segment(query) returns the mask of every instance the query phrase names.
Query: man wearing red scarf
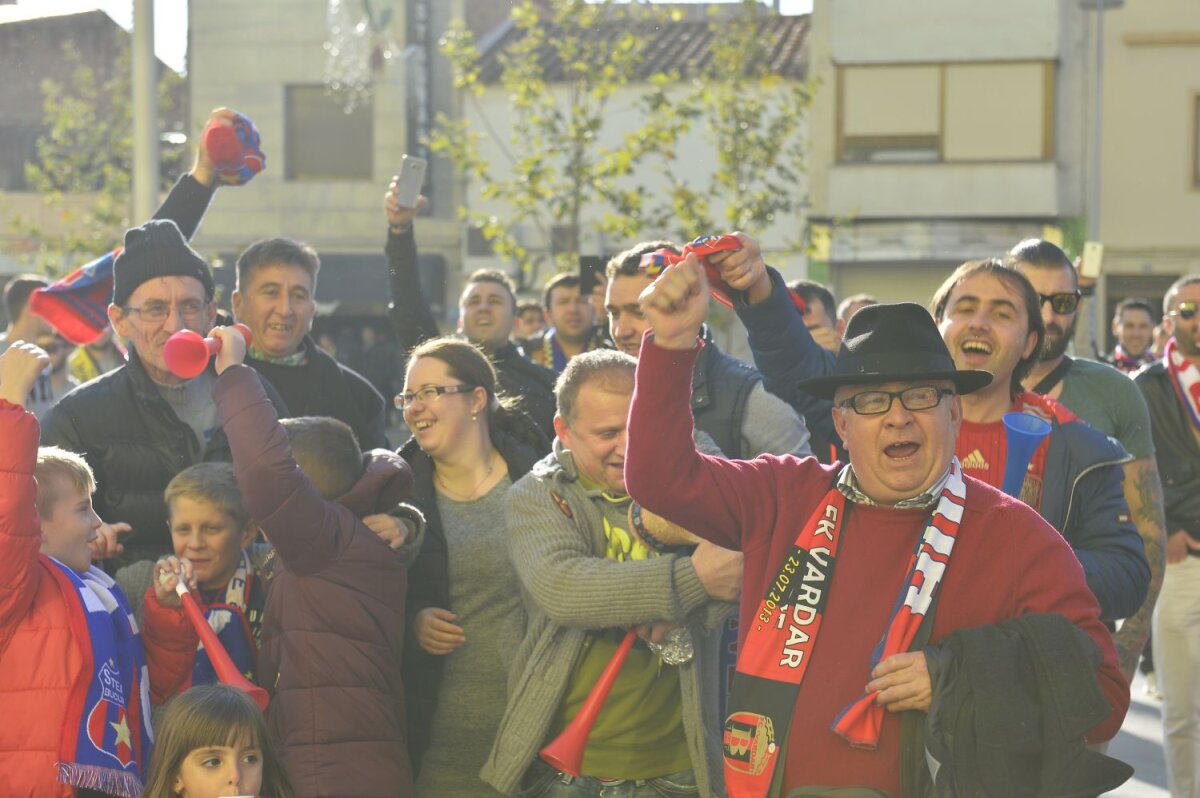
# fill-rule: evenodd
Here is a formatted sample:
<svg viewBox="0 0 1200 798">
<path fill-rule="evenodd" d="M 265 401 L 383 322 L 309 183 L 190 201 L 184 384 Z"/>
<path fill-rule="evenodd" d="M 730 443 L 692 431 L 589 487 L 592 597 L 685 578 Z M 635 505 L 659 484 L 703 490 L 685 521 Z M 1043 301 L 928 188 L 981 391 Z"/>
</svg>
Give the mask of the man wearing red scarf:
<svg viewBox="0 0 1200 798">
<path fill-rule="evenodd" d="M 833 422 L 850 455 L 850 463 L 824 466 L 811 458 L 761 456 L 753 461 L 724 461 L 698 454 L 691 441 L 688 376 L 698 351 L 697 332 L 707 313 L 707 283 L 701 263 L 691 257 L 668 268 L 640 299 L 651 328 L 643 344 L 630 418 L 625 474 L 629 491 L 641 505 L 713 542 L 745 553 L 738 670 L 723 731 L 726 784 L 730 796 L 828 795 L 832 786 L 856 786 L 855 796 L 900 796 L 904 743 L 917 740 L 901 729 L 902 713 L 920 723 L 949 696 L 941 690 L 954 657 L 950 641 L 966 630 L 1001 625 L 1022 617 L 1055 618 L 1099 666 L 1075 671 L 1092 691 L 1092 727 L 1077 730 L 1079 756 L 1088 756 L 1081 740 L 1104 741 L 1118 730 L 1130 699 L 1110 639 L 1071 547 L 1029 507 L 964 474 L 953 454 L 963 411 L 961 397 L 990 383 L 989 372 L 957 369 L 929 314 L 917 305 L 875 305 L 853 316 L 831 375 L 800 383 L 812 395 L 834 400 Z M 941 785 L 962 761 L 955 757 L 924 777 Z"/>
<path fill-rule="evenodd" d="M 1163 718 L 1169 788 L 1172 796 L 1200 796 L 1200 667 L 1200 536 L 1200 311 L 1200 274 L 1189 274 L 1176 281 L 1164 296 L 1164 323 L 1171 335 L 1162 360 L 1143 369 L 1134 379 L 1149 407 L 1159 472 L 1162 477 L 1167 532 L 1167 565 L 1153 620 L 1153 642 L 1156 672 L 1163 695 Z"/>
</svg>

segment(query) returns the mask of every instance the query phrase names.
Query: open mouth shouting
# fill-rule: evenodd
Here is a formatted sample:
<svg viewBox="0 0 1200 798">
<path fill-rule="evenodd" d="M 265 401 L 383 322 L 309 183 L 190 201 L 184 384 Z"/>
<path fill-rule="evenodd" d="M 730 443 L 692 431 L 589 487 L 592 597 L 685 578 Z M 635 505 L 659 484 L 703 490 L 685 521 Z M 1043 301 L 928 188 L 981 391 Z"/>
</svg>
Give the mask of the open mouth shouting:
<svg viewBox="0 0 1200 798">
<path fill-rule="evenodd" d="M 994 350 L 993 344 L 988 340 L 980 338 L 969 338 L 962 341 L 959 347 L 960 352 L 966 357 L 968 361 L 986 360 L 991 356 Z"/>
<path fill-rule="evenodd" d="M 920 444 L 914 441 L 899 441 L 887 445 L 883 450 L 885 455 L 891 460 L 898 463 L 904 463 L 910 461 L 916 454 L 920 448 Z"/>
</svg>

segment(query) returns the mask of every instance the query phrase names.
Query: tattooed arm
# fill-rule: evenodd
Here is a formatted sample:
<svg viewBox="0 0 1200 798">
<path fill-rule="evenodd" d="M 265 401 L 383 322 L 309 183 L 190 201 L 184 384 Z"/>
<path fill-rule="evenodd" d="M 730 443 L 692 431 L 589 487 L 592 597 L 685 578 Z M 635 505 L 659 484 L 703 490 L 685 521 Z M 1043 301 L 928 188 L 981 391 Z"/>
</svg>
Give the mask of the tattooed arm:
<svg viewBox="0 0 1200 798">
<path fill-rule="evenodd" d="M 1137 662 L 1149 636 L 1152 612 L 1163 581 L 1165 558 L 1166 536 L 1163 495 L 1155 457 L 1146 457 L 1128 463 L 1124 468 L 1124 491 L 1138 532 L 1144 543 L 1146 556 L 1151 570 L 1151 581 L 1145 601 L 1137 613 L 1125 620 L 1114 637 L 1121 668 L 1127 679 L 1132 679 Z"/>
</svg>

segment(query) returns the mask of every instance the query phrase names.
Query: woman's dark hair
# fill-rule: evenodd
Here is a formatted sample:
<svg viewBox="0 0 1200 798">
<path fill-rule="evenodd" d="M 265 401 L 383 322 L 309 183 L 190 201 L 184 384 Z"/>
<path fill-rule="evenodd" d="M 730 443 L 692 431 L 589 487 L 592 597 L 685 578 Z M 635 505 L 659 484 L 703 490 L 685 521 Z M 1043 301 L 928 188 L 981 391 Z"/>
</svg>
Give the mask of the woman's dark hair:
<svg viewBox="0 0 1200 798">
<path fill-rule="evenodd" d="M 546 436 L 533 420 L 519 406 L 519 400 L 499 393 L 495 368 L 484 352 L 474 344 L 459 338 L 446 336 L 428 340 L 417 346 L 410 354 L 406 368 L 411 368 L 417 359 L 425 357 L 436 359 L 444 363 L 452 377 L 464 384 L 485 389 L 488 399 L 485 411 L 489 431 L 494 439 L 499 431 L 539 451 L 548 451 L 550 446 Z"/>
<path fill-rule="evenodd" d="M 170 700 L 157 726 L 157 737 L 142 798 L 176 798 L 173 784 L 187 755 L 193 750 L 215 746 L 236 746 L 247 743 L 262 751 L 262 785 L 258 794 L 275 798 L 293 798 L 294 793 L 270 738 L 262 712 L 249 696 L 235 688 L 219 684 L 194 687 Z"/>
</svg>

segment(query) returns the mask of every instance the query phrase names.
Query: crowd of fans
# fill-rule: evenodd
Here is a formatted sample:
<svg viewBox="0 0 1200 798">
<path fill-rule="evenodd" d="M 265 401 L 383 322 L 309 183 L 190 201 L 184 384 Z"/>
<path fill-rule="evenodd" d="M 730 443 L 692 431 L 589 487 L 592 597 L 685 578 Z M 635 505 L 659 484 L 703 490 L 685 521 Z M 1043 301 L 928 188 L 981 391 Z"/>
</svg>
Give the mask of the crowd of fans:
<svg viewBox="0 0 1200 798">
<path fill-rule="evenodd" d="M 309 245 L 282 236 L 253 242 L 238 258 L 230 308 L 217 308 L 210 265 L 188 244 L 222 181 L 203 145 L 151 221 L 129 230 L 113 260 L 107 328 L 75 343 L 35 309 L 34 295 L 61 289 L 37 274 L 12 278 L 3 293 L 10 325 L 0 338 L 0 691 L 0 794 L 16 796 L 765 796 L 861 796 L 1098 794 L 1127 780 L 1130 768 L 1103 753 L 1129 708 L 1129 682 L 1142 655 L 1162 698 L 1171 795 L 1200 796 L 1200 274 L 1180 277 L 1161 300 L 1125 299 L 1111 321 L 1117 347 L 1098 361 L 1068 355 L 1087 286 L 1055 244 L 1033 239 L 959 266 L 923 308 L 859 294 L 841 299 L 811 280 L 786 284 L 747 234 L 704 260 L 652 235 L 611 259 L 590 296 L 574 273 L 553 276 L 539 302 L 522 302 L 503 271 L 474 271 L 462 286 L 457 329 L 441 331 L 420 291 L 414 226 L 424 202 L 401 207 L 394 182 L 384 197 L 390 329 L 312 335 L 321 259 Z M 705 322 L 711 293 L 728 302 L 747 330 L 754 366 L 719 350 Z M 178 377 L 164 352 L 172 335 L 185 328 L 216 339 L 219 351 L 199 376 Z M 1005 429 L 1013 413 L 1037 417 L 1049 432 L 1022 457 Z M 265 713 L 227 678 L 225 662 L 271 696 Z M 538 753 L 558 739 L 572 740 L 574 765 Z M 612 662 L 621 665 L 595 710 L 593 691 Z M 388 440 L 393 406 L 411 438 Z M 184 593 L 196 599 L 203 627 L 188 614 Z"/>
</svg>

